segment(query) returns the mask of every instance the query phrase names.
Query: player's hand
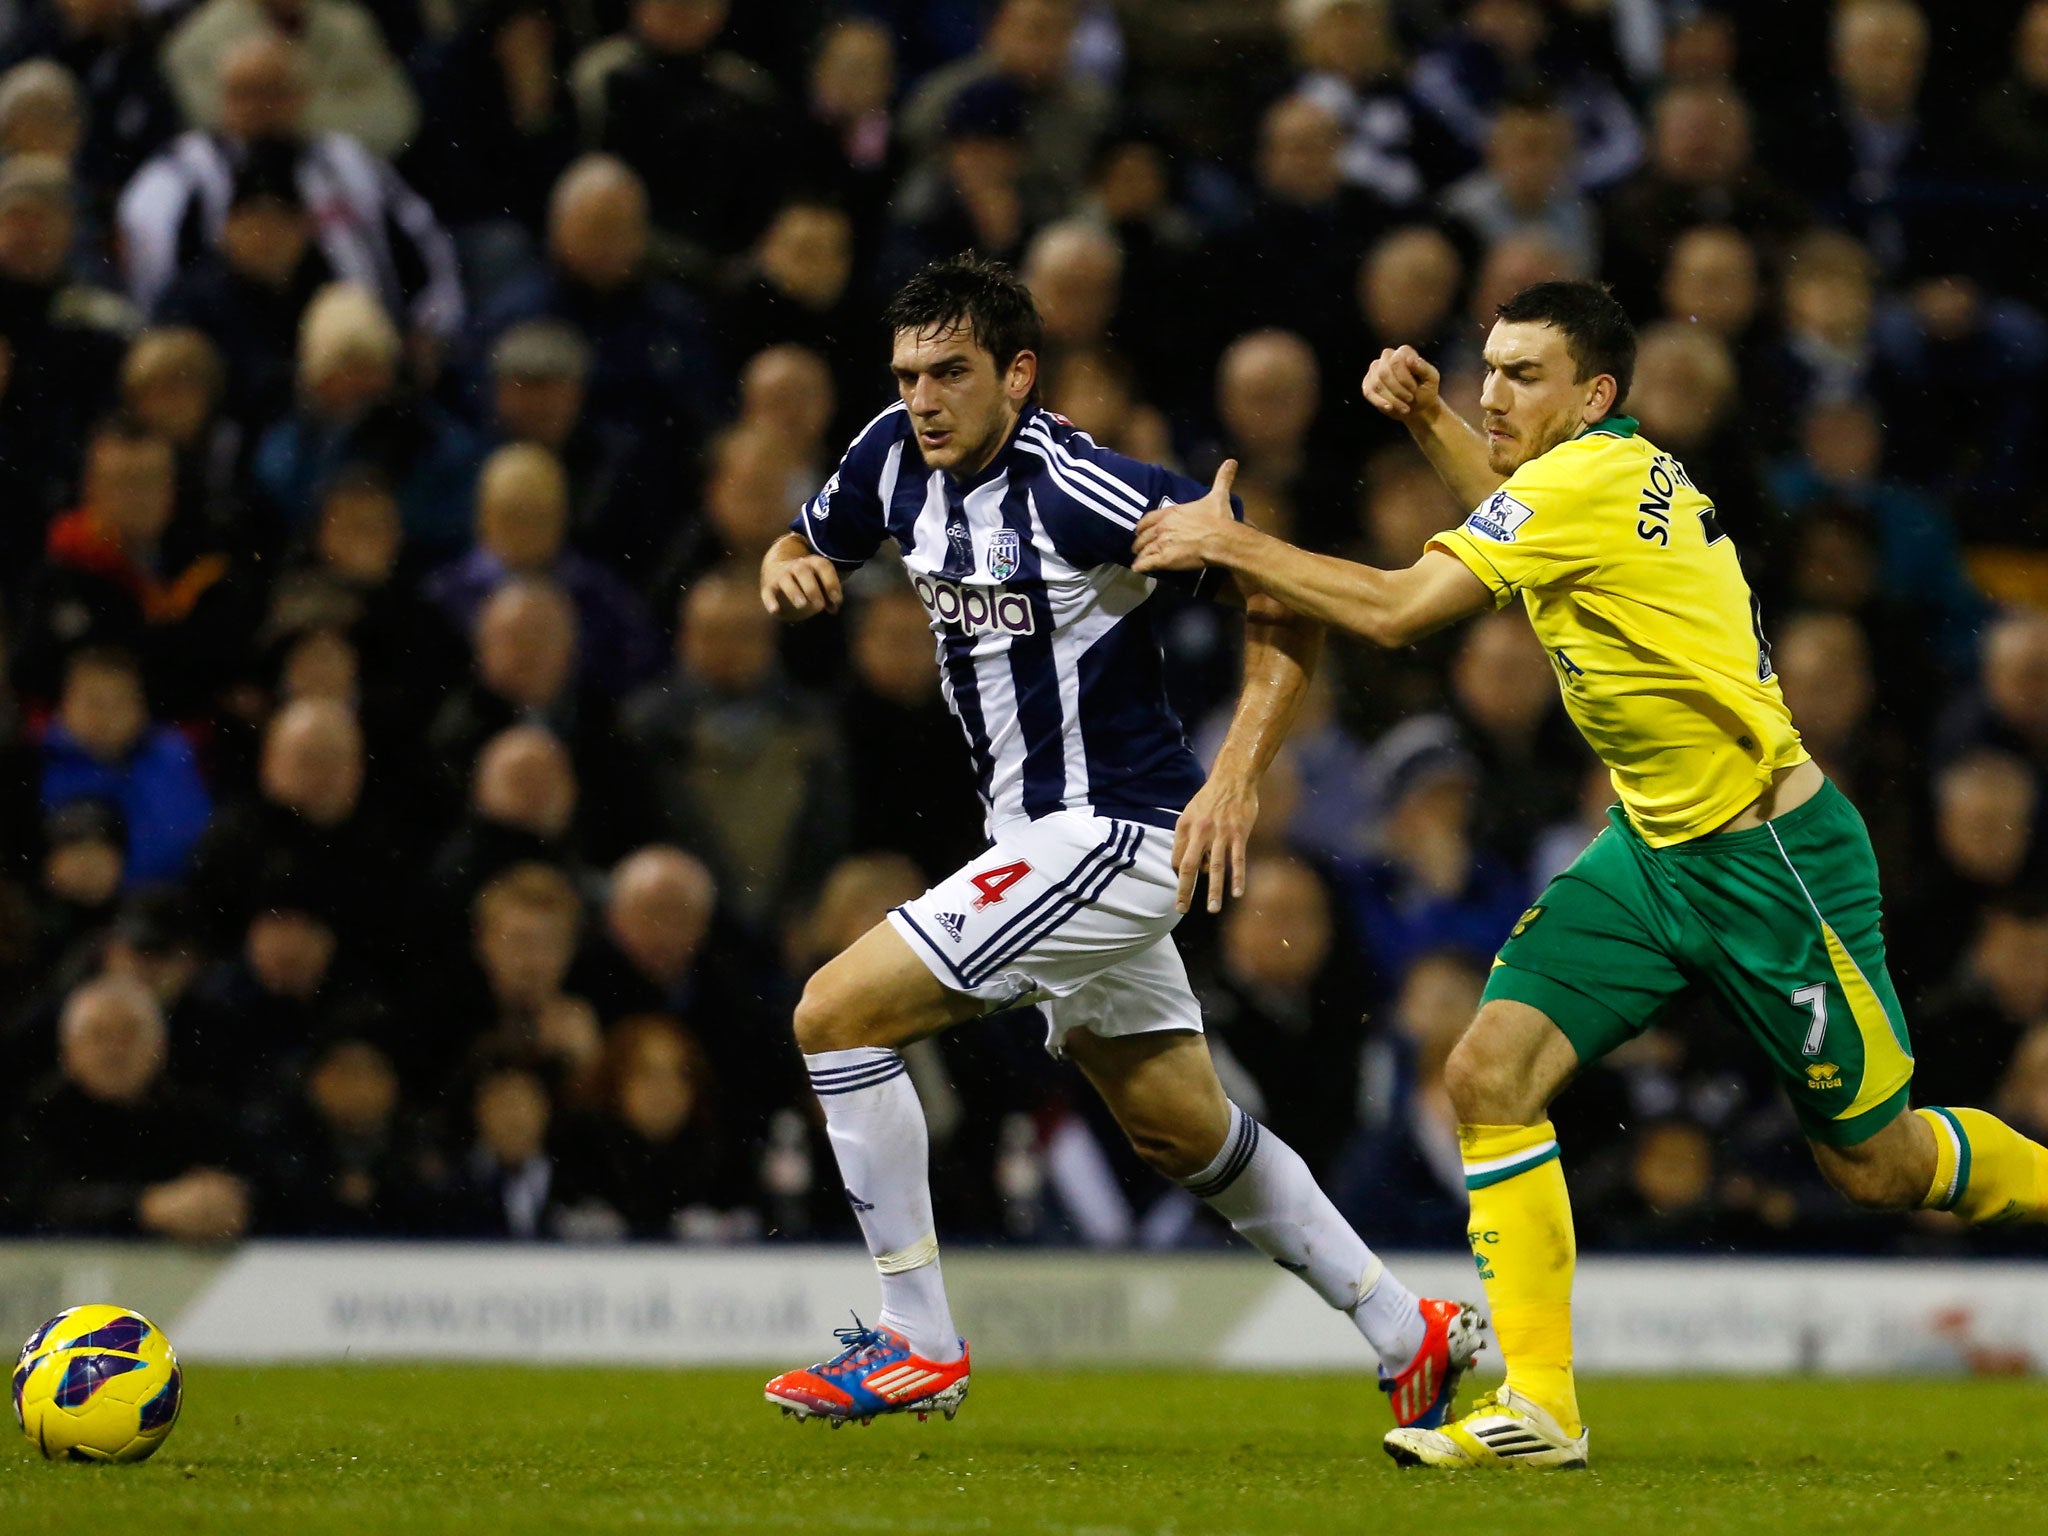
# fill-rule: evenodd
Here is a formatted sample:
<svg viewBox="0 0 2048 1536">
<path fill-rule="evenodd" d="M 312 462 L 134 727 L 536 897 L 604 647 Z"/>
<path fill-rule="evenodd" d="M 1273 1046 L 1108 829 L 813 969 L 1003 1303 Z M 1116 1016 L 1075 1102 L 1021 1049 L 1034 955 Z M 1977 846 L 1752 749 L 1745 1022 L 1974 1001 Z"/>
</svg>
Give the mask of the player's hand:
<svg viewBox="0 0 2048 1536">
<path fill-rule="evenodd" d="M 765 609 L 776 618 L 793 621 L 838 611 L 843 601 L 843 589 L 838 571 L 831 561 L 813 552 L 795 535 L 786 535 L 772 546 L 762 561 L 760 592 Z"/>
<path fill-rule="evenodd" d="M 1135 531 L 1133 568 L 1140 572 L 1164 570 L 1188 571 L 1201 570 L 1212 558 L 1214 537 L 1222 530 L 1237 527 L 1230 503 L 1230 492 L 1238 466 L 1236 460 L 1226 460 L 1219 467 L 1210 491 L 1199 501 L 1160 508 L 1146 514 Z"/>
<path fill-rule="evenodd" d="M 1212 914 L 1222 911 L 1226 889 L 1232 897 L 1242 897 L 1245 887 L 1248 842 L 1259 812 L 1257 783 L 1232 776 L 1212 776 L 1189 802 L 1177 822 L 1172 860 L 1178 879 L 1177 910 L 1184 913 L 1192 908 L 1198 878 L 1207 871 L 1207 910 Z"/>
<path fill-rule="evenodd" d="M 1403 422 L 1424 420 L 1439 408 L 1440 373 L 1411 346 L 1385 349 L 1368 369 L 1360 387 L 1365 400 L 1388 417 Z"/>
</svg>

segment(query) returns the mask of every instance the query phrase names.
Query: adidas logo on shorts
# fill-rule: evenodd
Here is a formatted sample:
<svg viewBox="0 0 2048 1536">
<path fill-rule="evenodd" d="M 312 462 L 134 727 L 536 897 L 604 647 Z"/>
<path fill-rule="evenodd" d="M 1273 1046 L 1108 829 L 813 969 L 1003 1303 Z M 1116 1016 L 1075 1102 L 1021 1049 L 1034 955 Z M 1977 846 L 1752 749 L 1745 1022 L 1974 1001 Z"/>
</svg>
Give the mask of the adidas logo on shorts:
<svg viewBox="0 0 2048 1536">
<path fill-rule="evenodd" d="M 937 913 L 936 921 L 956 943 L 960 941 L 964 930 L 965 916 L 959 913 Z"/>
</svg>

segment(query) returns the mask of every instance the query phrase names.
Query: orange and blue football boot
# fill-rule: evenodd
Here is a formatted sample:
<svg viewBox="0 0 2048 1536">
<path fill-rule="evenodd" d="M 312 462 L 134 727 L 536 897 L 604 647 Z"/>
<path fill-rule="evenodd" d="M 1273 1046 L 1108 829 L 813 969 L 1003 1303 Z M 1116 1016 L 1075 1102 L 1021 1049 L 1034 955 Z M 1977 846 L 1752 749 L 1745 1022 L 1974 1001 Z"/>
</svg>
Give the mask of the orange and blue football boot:
<svg viewBox="0 0 2048 1536">
<path fill-rule="evenodd" d="M 853 1327 L 834 1330 L 843 1350 L 829 1361 L 784 1373 L 766 1384 L 765 1399 L 801 1421 L 819 1416 L 836 1428 L 853 1419 L 867 1424 L 879 1415 L 914 1412 L 921 1421 L 936 1411 L 951 1421 L 969 1392 L 969 1357 L 964 1339 L 959 1359 L 941 1364 L 914 1353 L 905 1337 L 891 1328 L 864 1328 L 856 1315 Z"/>
<path fill-rule="evenodd" d="M 1463 1375 L 1482 1347 L 1485 1322 L 1475 1307 L 1452 1301 L 1421 1299 L 1418 1304 L 1426 1325 L 1425 1340 L 1415 1359 L 1398 1374 L 1381 1367 L 1379 1388 L 1387 1394 L 1396 1423 L 1402 1428 L 1439 1429 L 1445 1422 Z"/>
</svg>

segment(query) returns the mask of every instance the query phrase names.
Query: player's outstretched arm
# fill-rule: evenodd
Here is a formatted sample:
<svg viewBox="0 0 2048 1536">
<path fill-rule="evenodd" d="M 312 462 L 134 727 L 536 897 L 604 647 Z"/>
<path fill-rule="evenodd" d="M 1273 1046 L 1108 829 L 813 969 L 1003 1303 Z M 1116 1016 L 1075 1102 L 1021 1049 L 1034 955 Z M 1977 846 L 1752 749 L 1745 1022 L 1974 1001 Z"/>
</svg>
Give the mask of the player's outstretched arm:
<svg viewBox="0 0 2048 1536">
<path fill-rule="evenodd" d="M 1366 401 L 1387 416 L 1404 424 L 1444 483 L 1467 509 L 1477 506 L 1499 488 L 1505 479 L 1489 467 L 1485 439 L 1440 399 L 1440 372 L 1409 345 L 1385 350 L 1369 367 L 1360 387 Z"/>
<path fill-rule="evenodd" d="M 764 555 L 760 574 L 762 602 L 770 614 L 787 621 L 798 621 L 838 610 L 843 600 L 843 590 L 838 570 L 831 560 L 815 553 L 803 537 L 791 532 L 778 539 Z"/>
<path fill-rule="evenodd" d="M 1354 633 L 1387 648 L 1400 648 L 1461 618 L 1487 611 L 1495 605 L 1487 587 L 1456 557 L 1433 548 L 1406 570 L 1389 571 L 1305 551 L 1216 513 L 1214 492 L 1202 501 L 1150 512 L 1140 523 L 1135 540 L 1137 571 L 1190 570 L 1206 565 L 1231 570 L 1244 590 L 1267 594 L 1308 619 Z"/>
<path fill-rule="evenodd" d="M 1263 593 L 1245 594 L 1246 620 L 1243 679 L 1236 712 L 1204 787 L 1190 801 L 1176 824 L 1173 864 L 1179 879 L 1178 908 L 1185 913 L 1192 905 L 1198 878 L 1207 871 L 1207 910 L 1219 913 L 1226 893 L 1241 898 L 1245 888 L 1248 844 L 1259 810 L 1258 786 L 1290 731 L 1323 647 L 1324 628 Z"/>
</svg>

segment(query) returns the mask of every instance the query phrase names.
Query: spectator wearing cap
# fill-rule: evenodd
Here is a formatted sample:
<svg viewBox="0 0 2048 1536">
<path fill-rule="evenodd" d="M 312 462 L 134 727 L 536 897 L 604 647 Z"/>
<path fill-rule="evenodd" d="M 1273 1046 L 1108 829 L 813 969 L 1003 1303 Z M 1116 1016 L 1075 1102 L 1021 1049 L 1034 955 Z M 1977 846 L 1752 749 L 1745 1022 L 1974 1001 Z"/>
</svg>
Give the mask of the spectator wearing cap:
<svg viewBox="0 0 2048 1536">
<path fill-rule="evenodd" d="M 554 581 L 574 602 L 578 619 L 578 664 L 583 680 L 609 696 L 618 696 L 651 676 L 658 666 L 659 641 L 638 595 L 610 568 L 567 546 L 571 490 L 560 460 L 546 448 L 530 443 L 513 443 L 497 449 L 485 462 L 477 484 L 474 546 L 468 553 L 430 575 L 423 590 L 457 632 L 468 633 L 489 596 L 514 577 L 544 576 Z"/>
<path fill-rule="evenodd" d="M 533 444 L 560 459 L 570 486 L 569 539 L 578 550 L 628 574 L 648 569 L 671 533 L 674 499 L 688 448 L 667 433 L 640 435 L 616 421 L 594 421 L 585 410 L 594 358 L 590 345 L 575 327 L 552 318 L 522 321 L 505 330 L 491 347 L 488 404 L 493 433 L 502 444 Z"/>
<path fill-rule="evenodd" d="M 24 6 L 0 49 L 0 70 L 27 60 L 46 60 L 65 69 L 81 91 L 83 136 L 76 160 L 77 174 L 105 208 L 144 161 L 181 129 L 180 115 L 157 65 L 158 32 L 140 0 L 98 0 L 91 4 L 55 3 Z"/>
<path fill-rule="evenodd" d="M 712 418 L 724 396 L 702 309 L 687 289 L 650 273 L 646 184 L 623 160 L 596 153 L 577 159 L 554 185 L 549 200 L 547 265 L 508 286 L 478 317 L 464 349 L 470 388 L 480 420 L 491 413 L 489 362 L 496 341 L 513 325 L 544 318 L 571 326 L 591 349 L 583 415 L 592 427 L 642 446 L 695 436 Z"/>
<path fill-rule="evenodd" d="M 376 17 L 358 0 L 205 0 L 182 20 L 163 45 L 162 64 L 188 122 L 202 128 L 219 128 L 222 118 L 221 63 L 235 44 L 252 37 L 280 35 L 293 39 L 303 53 L 307 91 L 304 124 L 309 134 L 348 134 L 376 156 L 391 158 L 410 140 L 419 120 L 419 106 L 405 74 L 387 48 Z"/>
<path fill-rule="evenodd" d="M 1448 183 L 1465 162 L 1464 153 L 1432 114 L 1422 109 L 1407 85 L 1407 71 L 1388 0 L 1286 0 L 1284 17 L 1294 57 L 1303 72 L 1296 91 L 1322 105 L 1338 119 L 1344 136 L 1341 160 L 1345 180 L 1393 205 L 1404 207 L 1419 204 L 1431 189 Z"/>
<path fill-rule="evenodd" d="M 453 233 L 475 297 L 485 304 L 504 284 L 535 263 L 541 252 L 549 190 L 580 148 L 577 117 L 568 82 L 573 45 L 570 25 L 560 0 L 488 0 L 470 8 L 455 34 L 428 47 L 416 63 L 426 117 L 401 165 L 408 180 L 426 197 Z"/>
<path fill-rule="evenodd" d="M 631 166 L 646 184 L 659 269 L 688 278 L 709 277 L 714 265 L 746 250 L 768 222 L 790 158 L 776 87 L 770 75 L 737 55 L 713 47 L 731 12 L 730 0 L 634 0 L 627 11 L 628 30 L 591 46 L 574 64 L 573 79 L 587 140 Z"/>
<path fill-rule="evenodd" d="M 168 1036 L 161 1009 L 148 990 L 131 980 L 108 977 L 84 983 L 66 998 L 59 1028 L 61 1074 L 36 1089 L 12 1129 L 5 1189 L 8 1225 L 41 1235 L 154 1235 L 197 1244 L 231 1240 L 246 1231 L 251 1213 L 248 1186 L 231 1170 L 237 1161 L 227 1117 L 215 1100 L 167 1076 Z"/>
<path fill-rule="evenodd" d="M 289 408 L 293 392 L 296 349 L 303 315 L 319 290 L 332 280 L 332 269 L 316 241 L 317 230 L 298 186 L 296 155 L 288 145 L 267 142 L 253 145 L 235 170 L 233 187 L 219 232 L 209 249 L 178 271 L 156 304 L 153 317 L 158 324 L 190 326 L 204 333 L 220 352 L 226 369 L 225 411 L 253 441 Z"/>
<path fill-rule="evenodd" d="M 885 242 L 879 276 L 884 288 L 901 282 L 928 263 L 963 249 L 1014 263 L 1020 260 L 1032 225 L 1023 182 L 1026 163 L 1024 145 L 1025 105 L 1020 88 L 1004 76 L 993 75 L 968 83 L 948 99 L 943 120 L 944 138 L 936 154 L 906 178 L 892 207 L 892 227 Z"/>
<path fill-rule="evenodd" d="M 87 649 L 74 653 L 67 664 L 57 714 L 42 738 L 42 802 L 51 811 L 79 801 L 96 801 L 117 807 L 129 832 L 123 858 L 123 885 L 131 886 L 182 877 L 211 811 L 211 799 L 199 774 L 191 745 L 181 733 L 149 719 L 140 666 L 133 657 L 118 651 Z"/>
<path fill-rule="evenodd" d="M 257 445 L 252 467 L 255 480 L 291 528 L 305 528 L 316 514 L 320 489 L 346 465 L 374 466 L 396 491 L 408 538 L 424 553 L 447 553 L 466 539 L 473 487 L 484 447 L 475 433 L 432 400 L 404 388 L 401 335 L 374 293 L 356 282 L 336 282 L 322 289 L 303 313 L 297 354 L 298 398 L 294 413 L 276 423 Z"/>
<path fill-rule="evenodd" d="M 456 333 L 465 311 L 455 247 L 430 206 L 384 161 L 347 134 L 315 131 L 306 121 L 309 85 L 304 51 L 279 32 L 261 31 L 230 44 L 219 60 L 220 108 L 216 126 L 191 128 L 141 169 L 122 194 L 118 214 L 129 292 L 139 306 L 152 308 L 180 269 L 196 260 L 218 239 L 234 194 L 235 171 L 256 144 L 272 141 L 293 151 L 294 177 L 305 205 L 320 210 L 315 235 L 333 273 L 374 290 L 424 352 Z"/>
<path fill-rule="evenodd" d="M 144 660 L 153 709 L 175 717 L 206 707 L 235 668 L 247 637 L 242 603 L 226 584 L 231 562 L 198 533 L 171 528 L 176 492 L 176 457 L 171 442 L 132 416 L 111 417 L 95 431 L 87 452 L 82 503 L 50 524 L 44 563 L 31 580 L 17 631 L 16 681 L 31 695 L 53 700 L 61 679 L 63 659 L 80 644 L 105 644 L 124 648 Z"/>
<path fill-rule="evenodd" d="M 1479 763 L 1459 741 L 1455 727 L 1448 719 L 1421 717 L 1398 726 L 1373 748 L 1382 808 L 1376 855 L 1338 870 L 1338 882 L 1356 941 L 1371 955 L 1383 987 L 1397 987 L 1411 962 L 1429 950 L 1448 947 L 1489 955 L 1499 948 L 1526 904 L 1530 892 L 1522 874 L 1483 850 L 1477 836 L 1476 809 L 1485 787 Z"/>
<path fill-rule="evenodd" d="M 1069 57 L 1081 7 L 1073 0 L 1002 0 L 991 17 L 976 53 L 927 75 L 905 105 L 900 122 L 911 152 L 929 162 L 962 133 L 959 109 L 962 98 L 999 82 L 1014 103 L 1021 154 L 1019 190 L 1033 223 L 1069 206 L 1082 189 L 1095 144 L 1110 122 L 1113 102 L 1101 83 L 1069 71 Z"/>
</svg>

